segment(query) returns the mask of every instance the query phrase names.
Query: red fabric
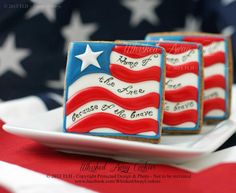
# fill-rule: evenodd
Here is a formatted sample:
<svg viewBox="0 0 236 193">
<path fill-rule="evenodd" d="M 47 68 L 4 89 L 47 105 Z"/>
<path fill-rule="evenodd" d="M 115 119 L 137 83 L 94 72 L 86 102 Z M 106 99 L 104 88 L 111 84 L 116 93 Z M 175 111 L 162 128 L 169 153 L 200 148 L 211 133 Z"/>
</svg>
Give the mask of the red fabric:
<svg viewBox="0 0 236 193">
<path fill-rule="evenodd" d="M 162 165 L 152 165 L 152 169 L 145 172 L 144 164 L 126 164 L 111 160 L 92 157 L 68 154 L 57 152 L 52 149 L 43 146 L 30 140 L 9 134 L 0 129 L 0 148 L 1 146 L 0 160 L 19 165 L 23 167 L 49 175 L 58 174 L 68 174 L 60 177 L 62 180 L 100 192 L 105 193 L 136 192 L 134 193 L 151 192 L 170 193 L 174 192 L 211 193 L 225 192 L 230 193 L 235 193 L 236 191 L 235 181 L 236 177 L 236 164 L 222 164 L 220 165 L 195 174 L 168 166 Z M 73 179 L 68 176 L 71 174 L 75 175 L 88 174 L 116 174 L 123 175 L 121 174 L 142 175 L 155 175 L 166 176 L 162 178 L 160 183 L 100 183 L 78 183 Z M 96 172 L 83 171 L 82 164 L 98 164 L 106 164 L 106 169 Z M 190 178 L 184 179 L 173 178 L 174 175 L 181 175 L 190 176 Z M 115 167 L 124 166 L 118 171 L 112 172 Z M 130 169 L 127 174 L 127 168 Z M 165 178 L 169 176 L 172 176 L 171 178 Z"/>
<path fill-rule="evenodd" d="M 0 193 L 13 193 L 11 192 L 7 189 L 8 188 L 3 187 L 0 185 Z"/>
</svg>

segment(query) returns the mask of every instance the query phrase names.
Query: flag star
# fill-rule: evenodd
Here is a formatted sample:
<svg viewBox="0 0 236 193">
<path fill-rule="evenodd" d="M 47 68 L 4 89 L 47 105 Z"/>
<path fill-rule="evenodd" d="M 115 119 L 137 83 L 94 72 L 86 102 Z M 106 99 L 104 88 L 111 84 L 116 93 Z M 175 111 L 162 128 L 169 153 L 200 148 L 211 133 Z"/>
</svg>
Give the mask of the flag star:
<svg viewBox="0 0 236 193">
<path fill-rule="evenodd" d="M 30 53 L 29 49 L 17 48 L 15 46 L 15 37 L 11 34 L 10 34 L 5 41 L 2 47 L 0 47 L 0 76 L 4 74 L 5 72 L 10 71 L 22 77 L 25 77 L 27 74 L 23 67 L 21 66 L 20 61 L 30 54 Z"/>
<path fill-rule="evenodd" d="M 195 17 L 191 15 L 187 15 L 186 18 L 185 22 L 185 26 L 182 28 L 178 28 L 175 30 L 179 31 L 183 31 L 196 32 L 200 31 L 201 23 L 201 21 Z"/>
<path fill-rule="evenodd" d="M 223 29 L 222 29 L 221 33 L 223 33 L 223 34 L 231 36 L 232 35 L 235 33 L 235 27 L 233 25 L 229 25 L 231 26 L 228 26 Z"/>
<path fill-rule="evenodd" d="M 124 0 L 123 2 L 122 0 L 122 5 L 127 8 L 131 11 L 131 15 L 130 24 L 132 27 L 138 26 L 143 20 L 145 20 L 153 25 L 155 25 L 159 23 L 159 19 L 155 12 L 155 10 L 161 3 L 161 1 L 159 0 Z"/>
<path fill-rule="evenodd" d="M 49 80 L 46 82 L 46 86 L 49 88 L 56 89 L 63 89 L 64 87 L 65 70 L 61 70 L 59 76 L 59 80 Z"/>
<path fill-rule="evenodd" d="M 63 105 L 64 99 L 63 101 L 63 96 L 60 95 L 55 93 L 48 93 L 47 96 L 61 105 Z"/>
<path fill-rule="evenodd" d="M 235 2 L 236 0 L 222 0 L 221 2 L 223 6 L 227 6 L 230 5 L 230 4 Z"/>
<path fill-rule="evenodd" d="M 75 41 L 79 41 L 88 40 L 92 34 L 96 31 L 98 27 L 95 23 L 83 24 L 79 13 L 78 12 L 74 12 L 72 15 L 70 23 L 67 27 L 66 25 L 62 30 L 62 33 L 66 40 L 64 50 L 66 54 L 67 50 L 67 49 L 70 42 Z"/>
<path fill-rule="evenodd" d="M 89 45 L 87 45 L 86 48 L 85 52 L 82 54 L 74 56 L 82 61 L 81 70 L 82 71 L 86 69 L 89 65 L 93 65 L 97 67 L 97 68 L 101 68 L 97 60 L 98 56 L 103 53 L 103 51 L 93 52 Z"/>
<path fill-rule="evenodd" d="M 26 18 L 30 18 L 41 13 L 42 14 L 46 17 L 49 21 L 54 22 L 56 18 L 56 8 L 57 4 L 61 3 L 63 1 L 61 0 L 46 0 L 48 1 L 42 0 L 38 1 L 40 0 L 34 1 L 36 0 L 32 1 L 34 0 L 31 1 L 35 3 L 33 5 L 26 14 Z"/>
</svg>

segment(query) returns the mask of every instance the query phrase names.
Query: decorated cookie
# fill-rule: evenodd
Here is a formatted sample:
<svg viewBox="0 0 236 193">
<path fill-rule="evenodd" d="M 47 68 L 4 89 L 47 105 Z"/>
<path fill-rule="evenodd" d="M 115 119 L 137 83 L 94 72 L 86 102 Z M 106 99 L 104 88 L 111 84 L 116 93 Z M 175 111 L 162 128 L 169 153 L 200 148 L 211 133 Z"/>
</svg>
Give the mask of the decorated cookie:
<svg viewBox="0 0 236 193">
<path fill-rule="evenodd" d="M 229 38 L 225 36 L 221 35 L 217 35 L 200 33 L 189 34 L 181 33 L 153 33 L 155 34 L 150 34 L 145 38 L 148 40 L 160 40 L 158 39 L 167 40 L 183 41 L 190 42 L 194 42 L 199 43 L 203 45 L 204 67 L 204 113 L 204 119 L 208 122 L 215 122 L 220 121 L 226 119 L 230 116 L 231 92 L 232 82 L 232 58 L 231 43 Z"/>
<path fill-rule="evenodd" d="M 65 132 L 76 133 L 133 140 L 144 141 L 153 143 L 157 143 L 160 139 L 163 107 L 162 109 L 163 102 L 162 98 L 164 86 L 163 83 L 165 74 L 164 70 L 165 52 L 163 48 L 152 46 L 117 44 L 110 42 L 73 42 L 70 46 L 68 57 L 66 73 L 65 88 L 64 123 L 64 128 Z"/>
<path fill-rule="evenodd" d="M 202 101 L 203 93 L 202 66 L 202 47 L 200 44 L 192 43 L 177 42 L 167 41 L 163 42 L 153 41 L 135 41 L 135 43 L 143 44 L 154 45 L 160 46 L 164 48 L 166 52 L 166 68 L 165 91 L 164 116 L 163 119 L 163 131 L 167 132 L 182 133 L 197 133 L 200 131 L 202 124 L 202 113 L 203 105 Z"/>
</svg>

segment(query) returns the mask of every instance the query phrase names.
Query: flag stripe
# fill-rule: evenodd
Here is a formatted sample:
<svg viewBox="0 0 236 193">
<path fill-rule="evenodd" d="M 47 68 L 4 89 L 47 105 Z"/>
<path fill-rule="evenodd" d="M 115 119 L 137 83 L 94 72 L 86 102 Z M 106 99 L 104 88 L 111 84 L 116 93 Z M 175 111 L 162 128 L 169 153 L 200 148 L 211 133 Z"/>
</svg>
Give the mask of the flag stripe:
<svg viewBox="0 0 236 193">
<path fill-rule="evenodd" d="M 208 78 L 209 77 L 217 74 L 218 75 L 226 76 L 225 75 L 225 71 L 224 73 L 225 67 L 224 63 L 217 63 L 211 66 L 207 67 L 204 68 L 204 78 Z"/>
<path fill-rule="evenodd" d="M 156 120 L 158 119 L 159 114 L 156 108 L 154 107 L 148 107 L 143 109 L 137 110 L 131 110 L 125 109 L 114 103 L 107 101 L 100 100 L 97 100 L 86 103 L 71 113 L 67 116 L 66 128 L 67 128 L 78 120 L 83 118 L 94 113 L 104 112 L 112 114 L 124 118 L 122 119 L 131 120 L 136 120 L 144 118 L 150 118 Z"/>
<path fill-rule="evenodd" d="M 200 37 L 194 36 L 186 36 L 188 37 L 183 37 L 183 41 L 192 42 L 199 43 L 205 46 L 206 46 L 213 43 L 213 42 L 217 42 L 224 41 L 224 38 L 219 37 L 207 36 L 208 37 L 204 36 L 198 36 Z"/>
<path fill-rule="evenodd" d="M 196 101 L 192 100 L 188 100 L 180 102 L 173 102 L 166 100 L 165 101 L 165 111 L 168 112 L 173 112 L 178 113 L 176 112 L 184 111 L 189 109 L 193 109 L 197 110 L 198 106 L 198 103 Z"/>
<path fill-rule="evenodd" d="M 225 89 L 226 85 L 225 78 L 221 75 L 214 75 L 209 77 L 208 76 L 205 80 L 204 78 L 204 86 L 205 90 L 210 88 L 217 87 L 224 89 Z"/>
<path fill-rule="evenodd" d="M 182 88 L 180 88 L 176 90 L 165 91 L 165 100 L 171 101 L 174 102 L 180 102 L 188 100 L 193 100 L 198 101 L 198 89 L 196 87 L 190 86 L 186 86 Z"/>
<path fill-rule="evenodd" d="M 167 52 L 166 55 L 166 63 L 168 63 L 170 65 L 177 66 L 181 65 L 185 63 L 192 62 L 198 62 L 199 54 L 198 49 L 194 49 L 196 50 L 189 50 L 189 51 L 178 54 L 172 54 Z"/>
<path fill-rule="evenodd" d="M 212 110 L 216 109 L 220 110 L 225 111 L 225 100 L 221 98 L 215 98 L 213 99 L 205 100 L 204 103 L 204 115 L 205 115 Z"/>
<path fill-rule="evenodd" d="M 126 82 L 133 83 L 148 81 L 150 80 L 157 81 L 159 82 L 161 77 L 161 71 L 160 67 L 154 66 L 142 70 L 136 71 L 130 70 L 126 68 L 119 65 L 113 64 L 111 64 L 110 69 L 112 75 L 118 79 L 119 79 Z"/>
<path fill-rule="evenodd" d="M 210 88 L 204 91 L 204 99 L 207 100 L 212 98 L 214 98 L 212 97 L 217 98 L 215 97 L 225 99 L 225 94 L 226 94 L 224 89 L 217 87 L 212 87 L 214 88 Z"/>
<path fill-rule="evenodd" d="M 142 70 L 151 67 L 155 66 L 159 66 L 160 68 L 161 55 L 159 54 L 152 54 L 145 57 L 139 58 L 133 58 L 126 56 L 120 54 L 114 51 L 113 50 L 110 56 L 110 64 L 114 64 L 119 65 L 123 67 L 128 68 L 128 69 L 136 71 L 137 70 Z"/>
<path fill-rule="evenodd" d="M 122 55 L 134 58 L 140 58 L 148 56 L 154 54 L 160 54 L 162 53 L 162 49 L 161 48 L 146 46 L 129 46 L 125 45 L 127 46 L 115 46 L 112 51 L 114 51 Z"/>
<path fill-rule="evenodd" d="M 180 128 L 192 128 L 196 126 L 196 123 L 192 122 L 186 122 L 176 125 Z M 173 127 L 173 125 L 163 124 L 163 127 L 170 127 L 168 128 Z"/>
<path fill-rule="evenodd" d="M 213 54 L 213 53 L 221 51 L 221 52 L 225 52 L 225 42 L 223 41 L 219 41 L 221 42 L 212 42 L 211 44 L 204 46 L 203 45 L 203 50 L 204 56 L 207 56 Z"/>
<path fill-rule="evenodd" d="M 174 66 L 169 64 L 166 64 L 166 76 L 171 78 L 175 77 L 188 73 L 193 73 L 197 75 L 198 75 L 198 62 L 187 62 L 189 63 L 185 63 L 178 66 Z"/>
<path fill-rule="evenodd" d="M 225 111 L 218 109 L 212 109 L 214 110 L 210 110 L 208 113 L 207 112 L 205 116 L 211 116 L 216 117 L 217 116 L 221 117 L 225 115 Z"/>
<path fill-rule="evenodd" d="M 96 100 L 104 100 L 112 102 L 122 107 L 123 108 L 131 110 L 137 110 L 142 109 L 148 107 L 154 107 L 159 108 L 159 101 L 160 97 L 158 93 L 152 92 L 154 93 L 149 93 L 143 96 L 132 98 L 123 98 L 119 97 L 110 91 L 106 89 L 99 87 L 90 87 L 88 88 L 80 91 L 74 95 L 67 101 L 66 108 L 66 115 L 68 115 L 74 111 L 81 106 L 91 101 Z"/>
<path fill-rule="evenodd" d="M 191 51 L 198 48 L 199 47 L 195 44 L 183 44 L 179 43 L 179 42 L 175 44 L 176 43 L 161 43 L 161 42 L 156 45 L 163 47 L 164 47 L 167 53 L 170 54 L 181 54 L 189 52 L 191 49 Z"/>
<path fill-rule="evenodd" d="M 195 74 L 191 73 L 187 73 L 173 78 L 166 77 L 165 83 L 166 83 L 165 87 L 165 91 L 176 90 L 187 86 L 191 86 L 197 88 L 198 88 L 198 76 Z"/>
<path fill-rule="evenodd" d="M 176 113 L 164 112 L 164 116 L 163 121 L 165 124 L 173 126 L 184 123 L 185 122 L 192 122 L 196 123 L 198 119 L 198 111 L 196 110 L 187 110 L 185 111 L 184 111 Z"/>
<path fill-rule="evenodd" d="M 159 85 L 160 83 L 156 81 L 146 81 L 138 83 L 135 83 L 131 84 L 120 80 L 110 75 L 103 73 L 94 73 L 82 77 L 77 80 L 71 85 L 70 86 L 68 90 L 68 98 L 72 97 L 77 92 L 90 87 L 101 87 L 108 90 L 121 97 L 131 98 L 136 97 L 142 96 L 148 93 L 153 92 L 157 92 L 159 89 Z M 138 91 L 141 89 L 139 88 L 143 88 L 143 92 L 137 92 L 137 94 L 134 94 L 134 90 Z M 123 90 L 123 93 L 118 91 Z"/>
<path fill-rule="evenodd" d="M 85 117 L 69 127 L 68 130 L 70 132 L 75 132 L 84 133 L 89 132 L 93 129 L 106 127 L 111 128 L 123 133 L 124 134 L 135 134 L 143 132 L 152 131 L 156 133 L 157 133 L 158 129 L 158 122 L 152 119 L 146 118 L 139 120 L 132 120 L 134 121 L 127 120 L 117 117 L 117 116 L 106 113 L 96 113 Z"/>
<path fill-rule="evenodd" d="M 223 63 L 224 65 L 225 61 L 225 53 L 221 51 L 217 52 L 216 52 L 210 55 L 204 56 L 204 67 L 207 67 L 213 65 L 217 63 Z"/>
</svg>

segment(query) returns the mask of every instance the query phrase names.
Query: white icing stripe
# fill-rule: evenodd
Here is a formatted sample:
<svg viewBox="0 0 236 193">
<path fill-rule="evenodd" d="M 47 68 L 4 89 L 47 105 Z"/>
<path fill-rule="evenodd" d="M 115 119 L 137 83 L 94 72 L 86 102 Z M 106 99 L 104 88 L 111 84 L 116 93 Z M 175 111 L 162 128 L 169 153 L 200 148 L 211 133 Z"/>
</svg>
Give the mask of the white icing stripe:
<svg viewBox="0 0 236 193">
<path fill-rule="evenodd" d="M 212 54 L 212 53 L 220 51 L 225 52 L 225 43 L 224 41 L 220 41 L 218 42 L 214 42 L 208 45 L 203 47 L 203 52 L 205 57 L 206 56 Z"/>
<path fill-rule="evenodd" d="M 204 100 L 207 100 L 215 98 L 220 98 L 225 99 L 225 90 L 221 88 L 217 87 L 218 88 L 212 88 L 205 90 L 204 91 Z"/>
<path fill-rule="evenodd" d="M 161 55 L 159 54 L 152 54 L 148 56 L 141 58 L 132 58 L 118 53 L 114 51 L 113 50 L 110 56 L 110 63 L 113 64 L 117 64 L 121 66 L 125 67 L 131 70 L 142 70 L 146 68 L 148 68 L 152 66 L 159 66 L 160 68 L 160 63 Z"/>
<path fill-rule="evenodd" d="M 197 102 L 193 100 L 189 100 L 182 102 L 171 102 L 166 100 L 165 102 L 164 109 L 167 112 L 176 113 L 181 112 L 187 110 L 197 109 Z"/>
<path fill-rule="evenodd" d="M 97 101 L 93 101 L 86 104 L 82 106 L 73 112 L 69 114 L 66 118 L 66 126 L 67 128 L 77 121 L 89 115 L 100 112 L 112 114 L 127 120 L 137 120 L 145 118 L 150 118 L 156 120 L 158 116 L 158 112 L 157 108 L 151 107 L 145 108 L 137 111 L 129 110 L 124 109 L 118 105 L 108 101 L 99 100 Z M 127 116 L 123 117 L 122 116 L 120 116 L 125 114 Z M 120 112 L 123 111 L 122 113 Z"/>
<path fill-rule="evenodd" d="M 198 86 L 198 76 L 195 74 L 191 73 L 187 73 L 185 74 L 184 74 L 180 76 L 173 78 L 169 78 L 167 77 L 165 81 L 166 85 L 165 83 L 165 89 L 166 91 L 173 90 L 187 86 L 193 86 L 197 88 Z"/>
<path fill-rule="evenodd" d="M 77 92 L 90 87 L 95 87 L 95 86 L 104 88 L 123 98 L 132 98 L 142 96 L 147 94 L 151 92 L 155 92 L 155 93 L 159 92 L 159 82 L 155 81 L 147 81 L 138 83 L 134 83 L 130 84 L 122 81 L 104 73 L 94 73 L 82 77 L 77 80 L 70 86 L 69 85 L 68 94 L 68 99 L 74 94 Z M 102 76 L 103 80 L 101 82 L 101 78 Z M 127 88 L 126 90 L 124 89 Z"/>
<path fill-rule="evenodd" d="M 198 61 L 198 49 L 192 49 L 194 50 L 189 50 L 183 53 L 179 54 L 174 54 L 166 53 L 166 63 L 168 63 L 170 65 L 176 66 L 189 62 Z"/>
<path fill-rule="evenodd" d="M 100 134 L 104 133 L 108 133 L 121 134 L 121 132 L 119 132 L 119 131 L 108 128 L 96 128 L 98 129 L 94 129 L 90 131 L 90 133 L 93 132 L 102 133 Z M 151 136 L 155 136 L 156 134 L 155 132 L 151 131 L 147 132 L 142 132 L 134 135 L 142 135 Z"/>
<path fill-rule="evenodd" d="M 192 128 L 196 126 L 196 123 L 190 122 L 184 122 L 186 123 L 179 124 L 175 126 L 172 126 L 164 124 L 163 123 L 163 127 L 171 127 L 184 128 Z"/>
<path fill-rule="evenodd" d="M 147 132 L 143 132 L 137 134 L 139 135 L 143 135 L 150 136 L 155 136 L 157 134 L 155 132 L 151 131 Z"/>
<path fill-rule="evenodd" d="M 224 116 L 225 112 L 221 110 L 216 109 L 209 111 L 205 116 L 205 117 L 210 116 L 214 116 L 212 117 L 218 116 L 216 117 L 220 116 L 218 117 L 223 116 Z"/>
<path fill-rule="evenodd" d="M 204 67 L 204 77 L 205 75 L 204 79 L 205 78 L 215 75 L 220 75 L 225 76 L 225 72 L 223 71 L 225 71 L 225 67 L 223 63 L 218 63 L 211 66 L 207 67 Z"/>
</svg>

